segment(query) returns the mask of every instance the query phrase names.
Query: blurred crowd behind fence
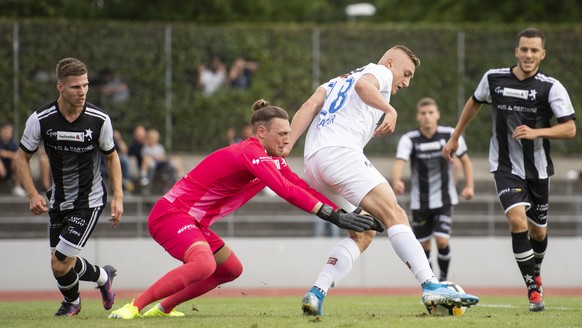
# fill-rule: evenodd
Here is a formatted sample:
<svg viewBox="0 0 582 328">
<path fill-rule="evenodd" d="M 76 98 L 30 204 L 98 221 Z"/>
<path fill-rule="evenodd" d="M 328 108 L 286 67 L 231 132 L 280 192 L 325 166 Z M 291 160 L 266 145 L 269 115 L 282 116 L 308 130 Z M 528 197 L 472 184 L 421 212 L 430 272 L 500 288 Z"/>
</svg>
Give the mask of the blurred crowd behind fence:
<svg viewBox="0 0 582 328">
<path fill-rule="evenodd" d="M 18 139 L 30 113 L 45 103 L 56 98 L 54 67 L 59 58 L 74 56 L 88 63 L 91 81 L 103 70 L 111 69 L 129 86 L 130 96 L 122 102 L 100 101 L 102 108 L 108 112 L 117 128 L 129 140 L 133 126 L 140 124 L 160 130 L 163 144 L 172 152 L 207 153 L 226 144 L 224 136 L 230 126 L 239 126 L 247 121 L 253 101 L 261 97 L 294 113 L 320 83 L 370 62 L 376 62 L 386 49 L 396 44 L 408 45 L 423 61 L 409 89 L 401 91 L 392 102 L 399 111 L 398 128 L 395 136 L 374 139 L 368 147 L 367 152 L 392 156 L 399 134 L 415 127 L 415 104 L 420 97 L 434 97 L 440 105 L 443 125 L 453 125 L 465 101 L 470 96 L 486 68 L 513 66 L 517 32 L 528 26 L 475 26 L 371 25 L 349 24 L 322 26 L 305 25 L 209 26 L 182 24 L 121 23 L 117 22 L 36 21 L 0 21 L 0 121 L 13 121 Z M 546 34 L 548 55 L 542 66 L 542 70 L 559 79 L 569 91 L 575 108 L 582 106 L 582 80 L 578 77 L 582 64 L 582 26 L 539 26 Z M 229 67 L 236 58 L 242 57 L 259 64 L 248 89 L 226 88 L 206 97 L 196 87 L 198 65 L 208 62 L 213 55 L 219 55 Z M 466 136 L 473 153 L 485 154 L 490 133 L 490 114 L 485 109 Z M 577 155 L 582 146 L 582 138 L 553 142 L 553 153 L 569 156 Z M 96 103 L 99 96 L 93 89 L 87 99 Z M 300 143 L 293 154 L 300 154 L 302 148 Z"/>
</svg>

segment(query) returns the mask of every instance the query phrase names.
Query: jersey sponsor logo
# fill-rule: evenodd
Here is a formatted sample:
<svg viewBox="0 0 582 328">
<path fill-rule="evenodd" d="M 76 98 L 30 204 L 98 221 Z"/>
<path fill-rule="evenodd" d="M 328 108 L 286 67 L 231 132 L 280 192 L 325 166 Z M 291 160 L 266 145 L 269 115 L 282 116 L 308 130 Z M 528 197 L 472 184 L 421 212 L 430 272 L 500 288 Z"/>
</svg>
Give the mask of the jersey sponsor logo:
<svg viewBox="0 0 582 328">
<path fill-rule="evenodd" d="M 417 150 L 420 151 L 426 151 L 441 150 L 442 144 L 441 140 L 432 142 L 425 143 L 421 143 L 416 145 Z"/>
<path fill-rule="evenodd" d="M 87 137 L 88 140 L 92 140 L 92 135 L 93 131 L 90 129 L 85 129 L 85 132 L 84 137 Z"/>
<path fill-rule="evenodd" d="M 80 237 L 81 235 L 81 233 L 75 230 L 75 228 L 73 226 L 69 226 L 67 230 L 68 230 L 69 234 L 74 235 Z"/>
<path fill-rule="evenodd" d="M 336 264 L 338 260 L 338 259 L 333 257 L 329 257 L 327 261 L 327 264 L 333 265 L 337 265 Z"/>
<path fill-rule="evenodd" d="M 442 157 L 442 154 L 440 150 L 436 150 L 438 151 L 425 152 L 421 153 L 417 153 L 417 156 L 415 156 L 419 159 L 427 159 L 438 158 Z"/>
<path fill-rule="evenodd" d="M 522 191 L 522 189 L 520 188 L 506 188 L 498 192 L 498 197 L 499 197 L 505 194 L 510 193 L 518 193 Z"/>
<path fill-rule="evenodd" d="M 177 233 L 180 234 L 185 231 L 193 229 L 195 229 L 198 227 L 194 224 L 189 224 L 184 226 L 179 229 L 178 229 Z"/>
<path fill-rule="evenodd" d="M 274 161 L 273 158 L 264 156 L 266 157 L 261 157 L 253 159 L 252 159 L 251 163 L 256 165 L 261 163 L 262 162 L 268 161 L 272 162 Z"/>
<path fill-rule="evenodd" d="M 323 127 L 334 123 L 334 122 L 336 115 L 334 114 L 329 117 L 325 118 L 326 117 L 321 117 L 318 122 L 317 127 Z M 321 115 L 327 115 L 325 114 L 327 113 L 323 114 Z M 322 113 L 324 112 L 323 110 Z"/>
<path fill-rule="evenodd" d="M 85 219 L 78 217 L 74 217 L 74 216 L 69 219 L 70 222 L 75 224 L 79 226 L 85 226 L 86 224 L 86 223 Z"/>
<path fill-rule="evenodd" d="M 58 131 L 57 130 L 56 135 L 57 140 L 62 141 L 84 142 L 85 140 L 84 138 L 85 136 L 83 132 L 74 132 L 62 131 Z"/>
<path fill-rule="evenodd" d="M 496 87 L 496 91 L 499 95 L 500 92 L 503 96 L 508 97 L 510 97 L 522 99 L 527 100 L 529 95 L 529 91 L 528 90 L 524 90 L 505 87 L 505 88 L 498 87 L 497 89 Z"/>
<path fill-rule="evenodd" d="M 537 108 L 535 107 L 532 108 L 523 106 L 513 106 L 502 104 L 497 105 L 497 110 L 508 111 L 518 112 L 529 113 L 537 113 Z"/>
</svg>

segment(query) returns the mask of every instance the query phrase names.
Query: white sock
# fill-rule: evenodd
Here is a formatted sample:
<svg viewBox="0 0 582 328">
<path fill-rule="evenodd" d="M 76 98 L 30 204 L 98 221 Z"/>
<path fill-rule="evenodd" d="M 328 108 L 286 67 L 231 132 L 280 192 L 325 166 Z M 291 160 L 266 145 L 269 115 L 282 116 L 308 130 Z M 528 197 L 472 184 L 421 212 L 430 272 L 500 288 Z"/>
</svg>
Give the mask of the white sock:
<svg viewBox="0 0 582 328">
<path fill-rule="evenodd" d="M 96 282 L 98 286 L 102 286 L 107 282 L 108 276 L 107 272 L 101 267 L 99 267 L 100 273 L 99 277 Z"/>
<path fill-rule="evenodd" d="M 321 288 L 326 294 L 330 287 L 335 287 L 349 272 L 352 268 L 353 264 L 359 257 L 361 253 L 358 246 L 352 238 L 345 238 L 332 248 L 329 255 L 328 261 L 323 268 L 314 285 Z"/>
<path fill-rule="evenodd" d="M 387 229 L 387 233 L 394 250 L 400 258 L 412 272 L 417 280 L 422 284 L 426 281 L 437 282 L 438 280 L 431 269 L 427 258 L 423 250 L 421 245 L 416 238 L 412 230 L 409 226 L 402 224 L 398 224 L 392 226 Z"/>
</svg>

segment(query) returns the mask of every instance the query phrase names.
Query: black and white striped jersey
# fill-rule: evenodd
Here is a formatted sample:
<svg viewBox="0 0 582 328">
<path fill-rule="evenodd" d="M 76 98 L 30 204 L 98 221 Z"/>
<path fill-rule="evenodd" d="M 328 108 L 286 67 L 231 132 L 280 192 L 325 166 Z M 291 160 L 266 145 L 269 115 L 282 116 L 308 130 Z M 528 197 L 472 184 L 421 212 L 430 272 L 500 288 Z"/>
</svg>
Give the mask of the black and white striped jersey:
<svg viewBox="0 0 582 328">
<path fill-rule="evenodd" d="M 411 169 L 411 174 L 410 207 L 414 210 L 420 209 L 424 210 L 444 207 L 458 204 L 458 197 L 453 176 L 452 165 L 445 160 L 441 153 L 442 149 L 450 138 L 453 128 L 438 126 L 435 134 L 429 138 L 423 135 L 418 129 L 409 132 L 401 136 L 397 147 L 396 158 L 406 161 L 410 161 Z M 461 157 L 467 152 L 467 148 L 465 140 L 462 136 L 459 140 L 456 156 Z"/>
<path fill-rule="evenodd" d="M 47 193 L 50 209 L 63 210 L 85 208 L 94 208 L 106 204 L 107 195 L 100 171 L 101 152 L 108 154 L 115 151 L 113 139 L 113 129 L 109 116 L 97 107 L 90 103 L 86 103 L 83 112 L 74 122 L 68 122 L 60 112 L 56 101 L 53 101 L 34 112 L 28 119 L 19 147 L 24 151 L 30 153 L 36 152 L 42 141 L 49 159 L 53 181 L 52 189 Z"/>
<path fill-rule="evenodd" d="M 473 96 L 474 100 L 479 103 L 492 103 L 492 120 L 493 127 L 489 154 L 490 172 L 498 171 L 510 173 L 525 179 L 544 179 L 554 174 L 553 164 L 550 155 L 550 143 L 548 139 L 540 138 L 533 140 L 513 140 L 512 135 L 517 126 L 526 125 L 533 129 L 551 127 L 550 121 L 554 115 L 559 123 L 575 119 L 575 113 L 569 96 L 563 85 L 557 80 L 538 71 L 534 76 L 521 81 L 515 76 L 510 68 L 488 70 L 481 80 Z"/>
</svg>

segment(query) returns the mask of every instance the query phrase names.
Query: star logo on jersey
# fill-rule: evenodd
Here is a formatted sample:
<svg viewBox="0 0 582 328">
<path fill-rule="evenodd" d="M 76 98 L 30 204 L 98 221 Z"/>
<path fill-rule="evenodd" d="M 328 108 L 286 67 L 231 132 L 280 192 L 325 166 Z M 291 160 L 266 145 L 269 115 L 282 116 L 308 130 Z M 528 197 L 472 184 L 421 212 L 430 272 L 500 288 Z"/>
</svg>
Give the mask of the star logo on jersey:
<svg viewBox="0 0 582 328">
<path fill-rule="evenodd" d="M 90 129 L 85 129 L 85 135 L 83 135 L 89 139 L 87 140 L 92 140 L 92 135 L 93 131 Z"/>
<path fill-rule="evenodd" d="M 532 90 L 530 90 L 529 93 L 530 100 L 536 100 L 537 91 L 534 89 Z"/>
<path fill-rule="evenodd" d="M 528 274 L 527 274 L 522 277 L 524 277 L 524 281 L 527 283 L 533 283 L 534 281 L 532 276 Z"/>
</svg>

